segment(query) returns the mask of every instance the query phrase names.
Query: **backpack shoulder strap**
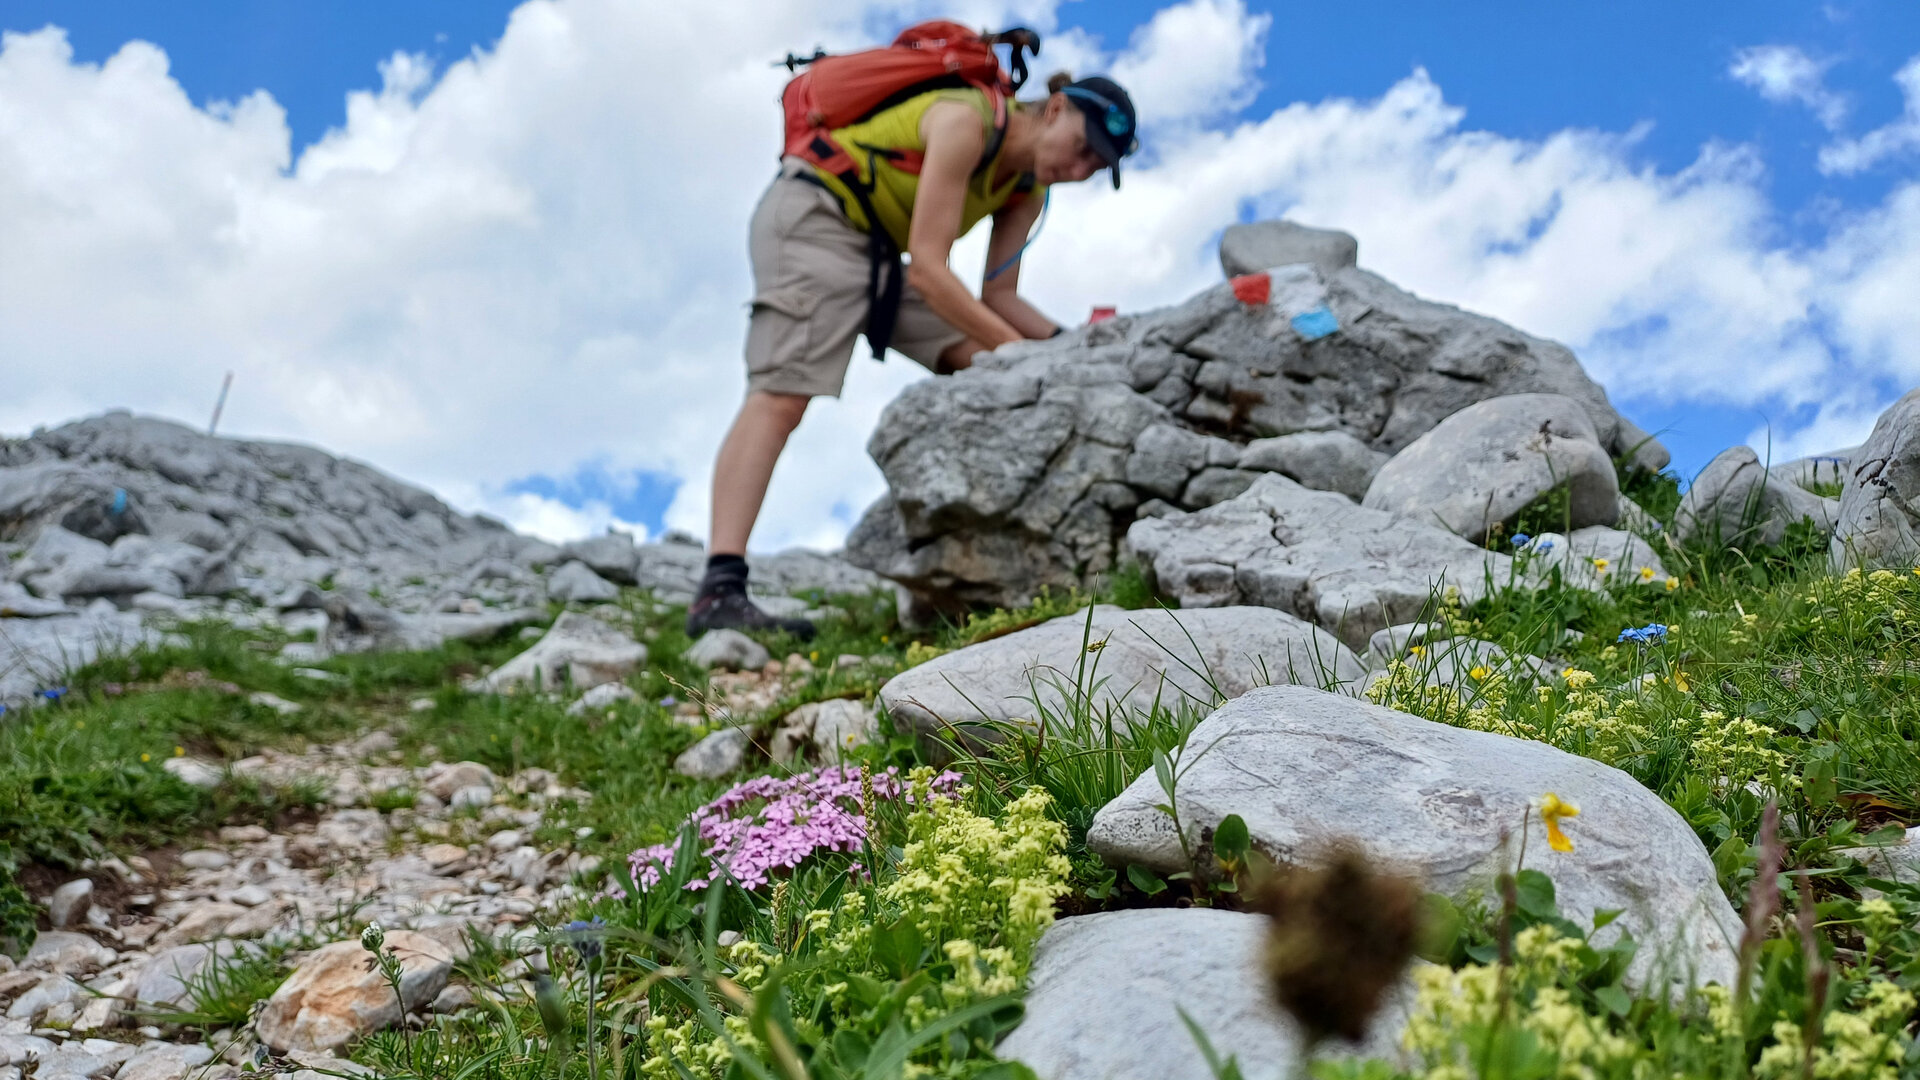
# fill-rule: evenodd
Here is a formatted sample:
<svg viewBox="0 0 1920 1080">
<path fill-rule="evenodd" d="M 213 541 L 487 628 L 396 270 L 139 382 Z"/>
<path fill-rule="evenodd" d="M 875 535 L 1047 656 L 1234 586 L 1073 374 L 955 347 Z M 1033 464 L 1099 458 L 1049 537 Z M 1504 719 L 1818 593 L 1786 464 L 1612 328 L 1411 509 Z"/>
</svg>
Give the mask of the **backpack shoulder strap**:
<svg viewBox="0 0 1920 1080">
<path fill-rule="evenodd" d="M 973 171 L 974 176 L 982 175 L 990 169 L 1004 143 L 1010 112 L 1006 96 L 996 88 L 982 87 L 993 113 L 993 128 L 985 147 L 980 162 Z"/>
</svg>

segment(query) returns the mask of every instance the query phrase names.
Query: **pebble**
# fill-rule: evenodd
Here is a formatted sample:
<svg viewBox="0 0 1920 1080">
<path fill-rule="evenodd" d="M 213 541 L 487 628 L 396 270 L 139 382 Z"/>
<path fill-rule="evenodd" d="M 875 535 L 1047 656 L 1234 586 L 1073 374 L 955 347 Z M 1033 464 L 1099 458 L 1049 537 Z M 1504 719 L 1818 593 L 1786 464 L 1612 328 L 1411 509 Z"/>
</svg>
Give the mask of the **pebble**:
<svg viewBox="0 0 1920 1080">
<path fill-rule="evenodd" d="M 85 919 L 86 912 L 90 909 L 94 886 L 90 879 L 81 878 L 65 883 L 56 889 L 48 903 L 49 921 L 54 928 L 63 929 Z"/>
<path fill-rule="evenodd" d="M 473 785 L 456 789 L 447 801 L 449 809 L 456 810 L 489 806 L 492 802 L 493 794 L 492 788 L 481 785 Z"/>
<path fill-rule="evenodd" d="M 179 864 L 184 868 L 192 870 L 221 870 L 231 864 L 231 857 L 225 852 L 212 849 L 196 849 L 182 853 L 179 858 Z"/>
<path fill-rule="evenodd" d="M 249 907 L 256 907 L 269 901 L 273 898 L 273 894 L 268 890 L 257 884 L 250 884 L 232 891 L 229 898 L 233 903 Z"/>
<path fill-rule="evenodd" d="M 505 852 L 510 851 L 521 846 L 523 838 L 520 830 L 508 829 L 494 833 L 486 842 L 488 848 L 496 852 Z"/>
</svg>

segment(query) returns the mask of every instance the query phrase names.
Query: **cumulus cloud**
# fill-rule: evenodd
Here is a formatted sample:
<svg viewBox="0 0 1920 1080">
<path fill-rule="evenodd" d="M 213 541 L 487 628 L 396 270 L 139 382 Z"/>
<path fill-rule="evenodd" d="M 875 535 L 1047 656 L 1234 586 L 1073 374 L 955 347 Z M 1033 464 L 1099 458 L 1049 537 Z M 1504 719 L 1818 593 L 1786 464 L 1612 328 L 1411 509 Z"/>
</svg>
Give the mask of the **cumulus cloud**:
<svg viewBox="0 0 1920 1080">
<path fill-rule="evenodd" d="M 1863 171 L 1889 158 L 1920 149 L 1920 55 L 1915 55 L 1895 74 L 1895 81 L 1903 93 L 1904 109 L 1900 117 L 1857 138 L 1838 140 L 1822 149 L 1819 158 L 1820 169 L 1829 174 L 1850 175 Z"/>
<path fill-rule="evenodd" d="M 1756 89 L 1765 100 L 1780 103 L 1798 103 L 1810 109 L 1824 126 L 1831 130 L 1837 129 L 1844 120 L 1848 107 L 1845 96 L 1827 88 L 1824 83 L 1825 73 L 1832 64 L 1832 60 L 1816 60 L 1798 47 L 1789 45 L 1763 45 L 1741 49 L 1736 54 L 1728 73 L 1735 79 Z"/>
<path fill-rule="evenodd" d="M 527 475 L 571 476 L 583 462 L 680 478 L 666 525 L 704 533 L 711 458 L 742 392 L 747 217 L 773 170 L 782 73 L 768 62 L 790 50 L 860 46 L 904 19 L 897 5 L 858 9 L 814 0 L 658 7 L 607 0 L 533 0 L 515 10 L 496 46 L 434 72 L 423 58 L 396 53 L 381 67 L 381 85 L 350 96 L 346 123 L 310 147 L 292 148 L 282 110 L 265 92 L 202 109 L 181 92 L 160 49 L 134 41 L 100 65 L 78 64 L 57 28 L 0 40 L 0 354 L 6 367 L 0 430 L 13 432 L 118 405 L 203 423 L 226 370 L 238 373 L 222 431 L 306 440 L 361 459 L 542 534 L 562 538 L 622 525 L 607 505 L 571 505 L 512 484 Z M 1050 35 L 1045 64 L 1110 69 L 1137 89 L 1151 151 L 1117 194 L 1101 183 L 1056 191 L 1048 225 L 1022 266 L 1023 286 L 1045 310 L 1072 322 L 1097 303 L 1137 309 L 1173 302 L 1219 279 L 1211 239 L 1245 207 L 1355 232 L 1364 264 L 1406 286 L 1568 341 L 1617 395 L 1714 402 L 1813 416 L 1830 386 L 1857 385 L 1860 416 L 1920 372 L 1920 319 L 1903 300 L 1920 266 L 1920 194 L 1908 184 L 1810 249 L 1781 247 L 1752 153 L 1716 144 L 1678 173 L 1642 164 L 1633 132 L 1564 131 L 1533 141 L 1477 130 L 1423 71 L 1369 99 L 1299 103 L 1241 122 L 1229 116 L 1255 89 L 1268 23 L 1237 0 L 1187 0 L 1159 12 L 1119 47 L 1057 28 L 1052 1 L 982 2 L 960 15 L 975 25 L 1026 23 Z M 875 365 L 858 347 L 845 398 L 816 401 L 778 470 L 755 546 L 834 545 L 883 485 L 863 446 L 886 401 L 923 373 L 903 359 Z M 983 231 L 956 248 L 956 265 L 977 276 Z"/>
</svg>

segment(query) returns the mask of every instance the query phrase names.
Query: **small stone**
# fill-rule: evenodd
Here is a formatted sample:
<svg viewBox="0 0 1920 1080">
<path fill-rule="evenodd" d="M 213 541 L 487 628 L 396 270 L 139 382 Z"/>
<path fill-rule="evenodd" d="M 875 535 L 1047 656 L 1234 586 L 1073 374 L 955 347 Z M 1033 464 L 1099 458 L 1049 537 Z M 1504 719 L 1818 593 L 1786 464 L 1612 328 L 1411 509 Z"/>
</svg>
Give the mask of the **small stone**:
<svg viewBox="0 0 1920 1080">
<path fill-rule="evenodd" d="M 567 707 L 567 715 L 580 715 L 588 711 L 606 708 L 620 701 L 632 700 L 636 695 L 632 688 L 623 683 L 614 682 L 596 686 L 588 690 L 577 700 Z"/>
<path fill-rule="evenodd" d="M 461 983 L 448 986 L 437 995 L 429 1007 L 430 1011 L 439 1014 L 448 1014 L 455 1013 L 471 1005 L 474 1001 L 471 989 Z"/>
<path fill-rule="evenodd" d="M 293 674 L 318 682 L 332 683 L 344 681 L 344 677 L 336 673 L 309 667 L 293 668 Z"/>
<path fill-rule="evenodd" d="M 716 944 L 723 948 L 736 944 L 743 938 L 739 932 L 731 930 L 720 931 L 716 938 Z"/>
<path fill-rule="evenodd" d="M 449 808 L 455 810 L 490 806 L 493 800 L 493 788 L 482 785 L 473 785 L 455 790 L 448 800 Z"/>
<path fill-rule="evenodd" d="M 866 663 L 867 658 L 857 654 L 842 654 L 837 656 L 832 665 L 832 669 L 841 670 L 860 666 Z"/>
<path fill-rule="evenodd" d="M 442 799 L 451 799 L 454 793 L 460 789 L 475 786 L 484 786 L 490 790 L 497 785 L 497 778 L 487 766 L 473 761 L 464 761 L 433 769 L 423 786 L 426 791 Z"/>
<path fill-rule="evenodd" d="M 590 826 L 581 826 L 575 830 L 574 834 L 577 839 L 587 839 L 593 835 L 594 829 Z"/>
<path fill-rule="evenodd" d="M 310 955 L 275 992 L 257 1017 L 256 1030 L 262 1043 L 277 1049 L 309 1051 L 336 1050 L 354 1039 L 395 1024 L 403 1018 L 401 1003 L 377 970 L 368 971 L 368 955 L 358 940 L 331 943 Z M 432 937 L 408 930 L 393 930 L 386 933 L 386 944 L 400 960 L 402 968 L 400 997 L 409 1011 L 435 999 L 445 986 L 454 960 L 444 946 Z"/>
<path fill-rule="evenodd" d="M 44 1017 L 54 1006 L 86 998 L 85 989 L 78 983 L 61 974 L 43 980 L 17 997 L 5 1013 L 8 1019 L 27 1021 L 31 1024 L 44 1022 Z"/>
<path fill-rule="evenodd" d="M 65 883 L 54 891 L 48 905 L 49 921 L 54 928 L 63 929 L 83 920 L 91 904 L 94 886 L 90 879 L 82 878 Z"/>
<path fill-rule="evenodd" d="M 247 907 L 257 907 L 268 902 L 273 898 L 273 894 L 268 890 L 257 884 L 249 884 L 233 891 L 229 896 L 231 902 Z"/>
<path fill-rule="evenodd" d="M 506 829 L 498 832 L 489 837 L 486 843 L 489 849 L 498 852 L 505 852 L 510 851 L 521 846 L 523 838 L 520 830 Z"/>
<path fill-rule="evenodd" d="M 464 863 L 468 855 L 467 850 L 462 846 L 446 843 L 430 844 L 419 853 L 437 873 Z"/>
<path fill-rule="evenodd" d="M 731 727 L 710 733 L 678 756 L 674 764 L 675 772 L 698 779 L 716 779 L 738 770 L 744 763 L 746 750 L 749 743 L 748 734 L 744 728 Z"/>
<path fill-rule="evenodd" d="M 387 752 L 397 748 L 398 742 L 392 731 L 376 730 L 360 738 L 351 745 L 350 749 L 353 754 L 364 757 Z"/>
<path fill-rule="evenodd" d="M 208 1046 L 197 1044 L 157 1044 L 140 1049 L 116 1074 L 115 1080 L 184 1080 L 195 1070 L 213 1059 L 215 1053 Z"/>
<path fill-rule="evenodd" d="M 212 939 L 222 935 L 230 923 L 246 913 L 247 909 L 236 904 L 213 901 L 205 901 L 196 905 L 170 929 L 159 936 L 155 943 L 164 948 Z"/>
<path fill-rule="evenodd" d="M 764 666 L 772 657 L 766 648 L 737 630 L 723 629 L 707 632 L 682 653 L 682 658 L 693 666 L 709 670 L 717 668 L 734 671 L 756 670 Z"/>
<path fill-rule="evenodd" d="M 116 954 L 86 935 L 68 931 L 50 931 L 39 934 L 21 962 L 22 969 L 32 971 L 49 971 L 59 974 L 72 974 L 96 970 L 114 962 Z"/>
<path fill-rule="evenodd" d="M 301 705 L 265 691 L 258 691 L 250 694 L 248 700 L 252 704 L 270 709 L 282 715 L 287 715 L 298 712 L 302 709 Z"/>
<path fill-rule="evenodd" d="M 178 861 L 182 867 L 195 870 L 214 870 L 223 869 L 231 864 L 232 860 L 227 853 L 213 849 L 196 849 L 182 853 Z"/>
<path fill-rule="evenodd" d="M 435 701 L 431 698 L 417 698 L 409 701 L 409 707 L 410 711 L 417 713 L 432 711 L 435 707 Z"/>
<path fill-rule="evenodd" d="M 219 831 L 219 836 L 222 842 L 236 844 L 265 842 L 272 835 L 264 827 L 257 825 L 243 825 L 241 826 L 223 826 Z"/>
<path fill-rule="evenodd" d="M 26 1034 L 0 1034 L 0 1066 L 18 1066 L 30 1064 L 51 1055 L 55 1050 L 55 1045 L 48 1039 Z"/>
<path fill-rule="evenodd" d="M 224 779 L 224 771 L 219 767 L 209 762 L 187 757 L 174 757 L 166 760 L 162 766 L 163 770 L 190 786 L 204 788 L 217 787 Z"/>
</svg>

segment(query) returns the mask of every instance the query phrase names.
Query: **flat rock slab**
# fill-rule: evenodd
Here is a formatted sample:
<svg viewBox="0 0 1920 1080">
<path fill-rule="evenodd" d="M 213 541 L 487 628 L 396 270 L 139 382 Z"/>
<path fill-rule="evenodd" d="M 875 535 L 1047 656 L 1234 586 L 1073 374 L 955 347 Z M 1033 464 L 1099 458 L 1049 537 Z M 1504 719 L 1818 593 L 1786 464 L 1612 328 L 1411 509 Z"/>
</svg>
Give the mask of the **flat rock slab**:
<svg viewBox="0 0 1920 1080">
<path fill-rule="evenodd" d="M 995 1048 L 1000 1057 L 1022 1061 L 1045 1080 L 1214 1080 L 1178 1010 L 1183 1009 L 1201 1026 L 1218 1054 L 1236 1056 L 1246 1080 L 1274 1080 L 1295 1075 L 1302 1040 L 1298 1028 L 1273 1001 L 1271 986 L 1258 968 L 1268 920 L 1262 915 L 1199 908 L 1126 910 L 1063 919 L 1047 930 L 1036 949 L 1022 1023 Z M 1349 1050 L 1370 1057 L 1394 1057 L 1404 1012 L 1388 1008 L 1365 1043 Z"/>
<path fill-rule="evenodd" d="M 1464 604 L 1513 579 L 1511 558 L 1482 549 L 1435 525 L 1357 505 L 1338 493 L 1314 491 L 1272 473 L 1261 478 L 1239 497 L 1193 513 L 1138 521 L 1128 531 L 1127 544 L 1152 570 L 1160 592 L 1177 598 L 1184 609 L 1248 604 L 1276 608 L 1330 629 L 1352 648 L 1364 648 L 1375 631 L 1429 615 L 1435 589 L 1458 587 Z"/>
<path fill-rule="evenodd" d="M 1504 840 L 1526 824 L 1525 865 L 1553 878 L 1564 915 L 1585 926 L 1598 909 L 1622 909 L 1622 918 L 1598 934 L 1604 942 L 1626 929 L 1642 944 L 1632 973 L 1644 982 L 1656 972 L 1731 985 L 1741 924 L 1719 888 L 1714 866 L 1693 830 L 1661 799 L 1621 771 L 1537 742 L 1443 725 L 1341 696 L 1293 686 L 1255 690 L 1221 708 L 1192 732 L 1182 763 L 1177 804 L 1191 844 L 1228 814 L 1242 815 L 1258 848 L 1280 863 L 1309 862 L 1336 840 L 1351 840 L 1381 859 L 1422 875 L 1430 888 L 1461 898 L 1491 896 L 1493 877 L 1518 854 Z M 1184 869 L 1181 846 L 1168 816 L 1155 807 L 1167 798 L 1149 773 L 1098 813 L 1088 835 L 1088 847 L 1112 862 L 1141 864 L 1166 873 Z M 1565 826 L 1576 850 L 1553 852 L 1530 802 L 1550 791 L 1581 809 Z"/>
<path fill-rule="evenodd" d="M 357 940 L 332 943 L 309 955 L 271 997 L 257 1019 L 256 1032 L 263 1043 L 278 1050 L 327 1051 L 343 1046 L 352 1040 L 399 1022 L 402 1014 L 392 989 L 377 971 L 368 971 L 369 954 Z M 431 1002 L 445 986 L 453 963 L 449 950 L 437 940 L 423 933 L 398 930 L 386 932 L 386 945 L 396 953 L 402 964 L 401 990 L 409 1012 Z"/>
<path fill-rule="evenodd" d="M 1006 723 L 1034 726 L 1042 713 L 1062 717 L 1078 686 L 1090 689 L 1097 708 L 1145 711 L 1155 706 L 1206 708 L 1271 683 L 1352 683 L 1365 674 L 1357 658 L 1333 636 L 1283 612 L 1264 608 L 1230 607 L 1172 612 L 1157 609 L 1134 611 L 1103 605 L 1075 614 L 945 654 L 894 677 L 882 687 L 879 698 L 895 720 L 928 734 L 948 732 L 950 726 L 983 737 L 994 737 L 983 725 Z"/>
<path fill-rule="evenodd" d="M 71 671 L 102 656 L 158 641 L 158 634 L 143 626 L 139 613 L 118 611 L 110 601 L 102 600 L 71 614 L 29 618 L 0 617 L 0 704 L 14 704 L 30 700 L 37 691 L 63 685 Z"/>
</svg>

